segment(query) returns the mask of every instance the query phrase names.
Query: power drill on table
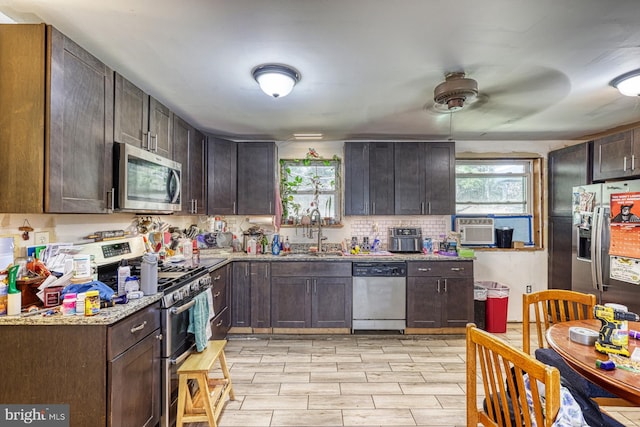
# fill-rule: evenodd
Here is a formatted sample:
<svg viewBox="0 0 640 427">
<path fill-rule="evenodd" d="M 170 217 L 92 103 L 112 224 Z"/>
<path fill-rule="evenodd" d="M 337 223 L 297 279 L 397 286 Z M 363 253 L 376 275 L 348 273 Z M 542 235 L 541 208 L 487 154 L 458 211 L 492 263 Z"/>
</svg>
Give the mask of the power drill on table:
<svg viewBox="0 0 640 427">
<path fill-rule="evenodd" d="M 602 325 L 599 333 L 599 337 L 596 341 L 595 346 L 596 350 L 602 353 L 611 353 L 623 355 L 629 358 L 630 354 L 628 348 L 628 328 L 622 329 L 625 321 L 638 321 L 640 318 L 637 314 L 620 310 L 614 308 L 601 305 L 594 305 L 594 317 L 601 321 Z"/>
</svg>

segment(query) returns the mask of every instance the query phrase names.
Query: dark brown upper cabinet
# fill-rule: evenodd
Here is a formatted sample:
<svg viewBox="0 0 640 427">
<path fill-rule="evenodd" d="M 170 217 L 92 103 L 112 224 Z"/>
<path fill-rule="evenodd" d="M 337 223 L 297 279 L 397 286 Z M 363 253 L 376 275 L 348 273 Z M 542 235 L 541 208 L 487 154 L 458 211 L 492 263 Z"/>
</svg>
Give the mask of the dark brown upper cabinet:
<svg viewBox="0 0 640 427">
<path fill-rule="evenodd" d="M 112 205 L 113 96 L 114 90 L 113 71 L 96 58 L 53 27 L 41 24 L 0 25 L 0 81 L 5 82 L 0 99 L 0 110 L 7 112 L 0 119 L 0 166 L 5 177 L 0 184 L 0 211 L 32 213 L 108 213 Z"/>
<path fill-rule="evenodd" d="M 173 118 L 170 109 L 116 72 L 115 76 L 114 121 L 114 141 L 126 143 L 158 154 L 164 157 L 172 159 L 173 153 L 172 145 L 173 141 Z"/>
</svg>

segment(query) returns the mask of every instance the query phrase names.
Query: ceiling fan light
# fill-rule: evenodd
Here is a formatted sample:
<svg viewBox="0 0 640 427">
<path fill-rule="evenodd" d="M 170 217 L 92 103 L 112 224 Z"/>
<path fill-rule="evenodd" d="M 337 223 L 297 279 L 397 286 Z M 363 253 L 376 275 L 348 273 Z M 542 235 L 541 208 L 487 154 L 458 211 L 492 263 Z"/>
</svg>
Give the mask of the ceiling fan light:
<svg viewBox="0 0 640 427">
<path fill-rule="evenodd" d="M 621 94 L 627 96 L 640 96 L 640 70 L 635 70 L 618 77 L 611 82 L 612 86 L 618 89 Z"/>
<path fill-rule="evenodd" d="M 257 67 L 253 70 L 252 75 L 257 82 L 264 93 L 275 98 L 287 96 L 300 79 L 300 74 L 295 70 L 289 66 L 274 64 L 265 64 Z"/>
</svg>

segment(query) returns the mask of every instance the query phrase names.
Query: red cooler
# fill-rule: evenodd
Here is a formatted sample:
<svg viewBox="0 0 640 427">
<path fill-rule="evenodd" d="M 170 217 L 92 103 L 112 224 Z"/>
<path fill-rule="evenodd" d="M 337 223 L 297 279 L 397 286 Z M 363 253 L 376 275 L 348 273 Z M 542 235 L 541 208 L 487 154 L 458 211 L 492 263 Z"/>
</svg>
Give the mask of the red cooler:
<svg viewBox="0 0 640 427">
<path fill-rule="evenodd" d="M 508 305 L 509 287 L 505 285 L 495 282 L 475 282 L 475 286 L 483 287 L 487 289 L 486 311 L 486 331 L 493 333 L 505 333 L 507 328 L 507 319 Z"/>
</svg>

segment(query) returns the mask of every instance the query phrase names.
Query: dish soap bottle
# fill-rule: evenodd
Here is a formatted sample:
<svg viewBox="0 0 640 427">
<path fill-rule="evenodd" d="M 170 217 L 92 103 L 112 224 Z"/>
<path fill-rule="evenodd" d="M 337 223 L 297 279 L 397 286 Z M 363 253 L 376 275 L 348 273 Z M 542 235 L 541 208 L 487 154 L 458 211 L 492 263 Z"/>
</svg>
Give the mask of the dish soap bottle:
<svg viewBox="0 0 640 427">
<path fill-rule="evenodd" d="M 273 235 L 272 248 L 272 254 L 275 255 L 279 255 L 280 253 L 280 245 L 278 233 Z"/>
</svg>

